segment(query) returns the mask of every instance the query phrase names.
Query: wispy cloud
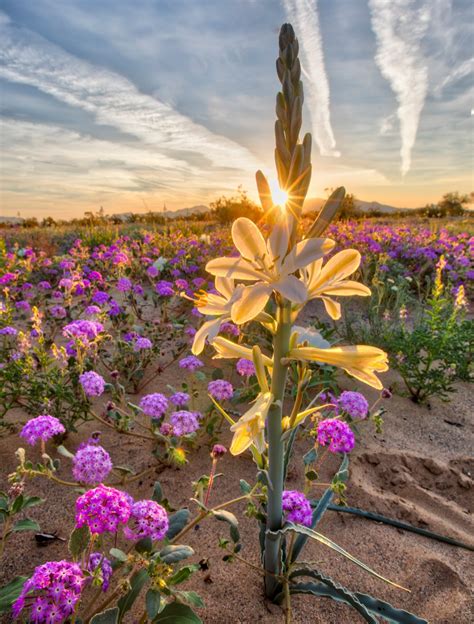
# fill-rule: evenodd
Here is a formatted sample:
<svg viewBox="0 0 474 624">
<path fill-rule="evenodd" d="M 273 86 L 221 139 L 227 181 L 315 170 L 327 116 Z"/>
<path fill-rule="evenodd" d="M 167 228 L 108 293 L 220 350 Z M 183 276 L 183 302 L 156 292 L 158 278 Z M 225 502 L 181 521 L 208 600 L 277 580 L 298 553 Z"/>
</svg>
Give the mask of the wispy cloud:
<svg viewBox="0 0 474 624">
<path fill-rule="evenodd" d="M 384 78 L 389 81 L 398 101 L 397 115 L 400 123 L 401 145 L 401 172 L 404 176 L 411 168 L 411 154 L 415 143 L 420 116 L 428 90 L 428 67 L 421 48 L 421 41 L 426 33 L 430 23 L 430 2 L 425 2 L 418 8 L 413 0 L 369 0 L 372 28 L 376 36 L 377 44 L 376 62 Z"/>
<path fill-rule="evenodd" d="M 186 165 L 178 166 L 176 161 L 158 157 L 138 143 L 122 144 L 85 135 L 53 125 L 8 119 L 4 121 L 1 128 L 2 142 L 10 147 L 3 151 L 1 173 L 2 205 L 9 214 L 15 214 L 19 209 L 23 216 L 41 215 L 62 216 L 81 210 L 96 209 L 103 204 L 108 213 L 128 209 L 138 212 L 143 209 L 142 200 L 150 209 L 159 210 L 164 200 L 171 209 L 204 202 L 222 191 L 232 192 L 236 187 L 226 187 L 224 182 L 216 176 L 210 175 L 203 177 Z"/>
<path fill-rule="evenodd" d="M 336 144 L 330 120 L 330 90 L 325 68 L 324 58 L 318 12 L 317 0 L 284 0 L 284 5 L 289 20 L 295 25 L 302 52 L 302 68 L 308 79 L 306 87 L 312 126 L 312 133 L 322 155 L 327 156 L 340 157 L 340 152 L 336 150 Z"/>
<path fill-rule="evenodd" d="M 142 144 L 152 147 L 159 152 L 168 154 L 167 158 L 181 165 L 184 158 L 178 154 L 189 152 L 194 154 L 192 162 L 204 171 L 215 169 L 235 169 L 242 174 L 252 172 L 259 164 L 249 150 L 223 136 L 217 135 L 178 112 L 168 105 L 149 95 L 141 93 L 129 80 L 118 74 L 93 65 L 74 56 L 30 30 L 17 27 L 4 18 L 0 23 L 0 33 L 2 38 L 0 75 L 10 81 L 31 85 L 72 106 L 83 109 L 94 115 L 98 123 L 112 126 L 127 134 L 138 138 Z"/>
<path fill-rule="evenodd" d="M 453 69 L 448 74 L 435 88 L 435 95 L 440 96 L 443 90 L 448 86 L 455 83 L 469 75 L 473 73 L 474 69 L 474 58 L 469 58 L 471 59 L 467 59 L 458 66 Z"/>
</svg>

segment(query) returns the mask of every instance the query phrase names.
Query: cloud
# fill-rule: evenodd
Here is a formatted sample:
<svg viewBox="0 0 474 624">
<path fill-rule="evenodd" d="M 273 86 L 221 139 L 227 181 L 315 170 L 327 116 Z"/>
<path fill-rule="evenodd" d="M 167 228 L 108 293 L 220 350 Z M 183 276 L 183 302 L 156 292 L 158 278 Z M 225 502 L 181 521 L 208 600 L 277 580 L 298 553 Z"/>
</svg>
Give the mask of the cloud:
<svg viewBox="0 0 474 624">
<path fill-rule="evenodd" d="M 3 151 L 1 173 L 2 207 L 9 214 L 16 214 L 20 209 L 23 216 L 49 215 L 62 217 L 69 216 L 104 205 L 107 212 L 116 212 L 127 208 L 136 212 L 143 211 L 143 199 L 152 210 L 160 209 L 164 200 L 171 209 L 205 202 L 223 192 L 229 193 L 235 190 L 237 180 L 231 176 L 229 181 L 210 175 L 203 177 L 199 170 L 157 154 L 150 148 L 144 148 L 138 144 L 118 144 L 112 141 L 99 139 L 50 124 L 42 124 L 10 119 L 4 119 L 1 128 L 2 141 L 9 149 Z"/>
<path fill-rule="evenodd" d="M 0 76 L 10 81 L 31 85 L 65 103 L 93 114 L 98 123 L 115 127 L 125 134 L 138 138 L 143 145 L 147 145 L 162 153 L 192 152 L 198 155 L 203 172 L 216 168 L 220 170 L 231 168 L 243 173 L 253 172 L 259 164 L 254 156 L 245 148 L 234 141 L 213 133 L 154 97 L 140 92 L 129 80 L 118 74 L 93 65 L 74 56 L 28 29 L 17 27 L 4 20 L 0 20 L 0 33 L 2 37 Z M 182 165 L 182 159 L 175 157 L 176 165 Z"/>
<path fill-rule="evenodd" d="M 443 90 L 448 86 L 456 83 L 465 77 L 470 75 L 474 70 L 474 58 L 469 58 L 464 61 L 458 66 L 448 73 L 448 75 L 436 86 L 435 91 L 435 95 L 440 96 Z"/>
<path fill-rule="evenodd" d="M 289 19 L 295 26 L 301 49 L 302 63 L 303 72 L 308 78 L 306 85 L 308 93 L 307 97 L 312 125 L 312 133 L 322 156 L 340 157 L 340 152 L 335 149 L 336 145 L 330 118 L 330 93 L 328 79 L 326 74 L 318 14 L 317 0 L 284 0 L 285 9 Z"/>
<path fill-rule="evenodd" d="M 377 44 L 376 62 L 384 78 L 389 81 L 398 103 L 397 115 L 400 123 L 401 143 L 401 172 L 404 176 L 411 168 L 411 154 L 416 138 L 420 116 L 428 90 L 428 67 L 421 49 L 421 41 L 429 28 L 431 15 L 429 2 L 425 2 L 417 9 L 413 0 L 369 0 L 372 28 L 376 36 Z"/>
</svg>

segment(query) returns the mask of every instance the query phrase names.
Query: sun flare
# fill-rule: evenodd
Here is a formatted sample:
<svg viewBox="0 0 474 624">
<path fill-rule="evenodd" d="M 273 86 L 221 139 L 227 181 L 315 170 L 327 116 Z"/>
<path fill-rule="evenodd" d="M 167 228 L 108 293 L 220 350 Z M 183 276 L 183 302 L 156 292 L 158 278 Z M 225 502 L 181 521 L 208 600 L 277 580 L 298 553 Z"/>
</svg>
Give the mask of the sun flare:
<svg viewBox="0 0 474 624">
<path fill-rule="evenodd" d="M 284 207 L 288 200 L 288 193 L 280 188 L 279 184 L 277 180 L 274 179 L 269 181 L 271 192 L 273 204 L 282 208 Z"/>
</svg>

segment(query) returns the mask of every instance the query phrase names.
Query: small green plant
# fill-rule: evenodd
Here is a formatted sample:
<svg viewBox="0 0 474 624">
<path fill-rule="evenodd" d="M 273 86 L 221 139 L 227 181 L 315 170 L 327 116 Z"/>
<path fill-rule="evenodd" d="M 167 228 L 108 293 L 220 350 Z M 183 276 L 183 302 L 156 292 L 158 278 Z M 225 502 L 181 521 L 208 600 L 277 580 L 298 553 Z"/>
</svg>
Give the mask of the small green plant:
<svg viewBox="0 0 474 624">
<path fill-rule="evenodd" d="M 442 277 L 445 261 L 441 258 L 437 266 L 437 273 L 431 296 L 427 301 L 427 306 L 410 327 L 402 315 L 401 322 L 385 333 L 384 345 L 390 353 L 393 367 L 398 370 L 413 401 L 417 403 L 427 402 L 431 397 L 438 397 L 443 400 L 449 400 L 449 395 L 453 390 L 453 384 L 457 379 L 472 380 L 472 355 L 474 347 L 474 331 L 472 321 L 463 319 L 466 304 L 463 286 L 459 287 L 455 296 L 451 296 L 446 290 Z"/>
</svg>

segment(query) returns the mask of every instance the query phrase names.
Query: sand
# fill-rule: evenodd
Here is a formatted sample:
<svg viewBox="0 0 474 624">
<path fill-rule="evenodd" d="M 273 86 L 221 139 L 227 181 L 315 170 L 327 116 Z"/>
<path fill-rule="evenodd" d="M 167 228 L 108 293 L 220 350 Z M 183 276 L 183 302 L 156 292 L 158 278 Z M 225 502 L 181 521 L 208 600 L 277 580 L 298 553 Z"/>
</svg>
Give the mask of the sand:
<svg viewBox="0 0 474 624">
<path fill-rule="evenodd" d="M 469 384 L 459 384 L 450 403 L 432 402 L 430 408 L 413 404 L 410 400 L 396 395 L 384 403 L 387 410 L 383 434 L 377 435 L 365 428 L 351 457 L 347 504 L 381 513 L 473 544 L 474 464 L 472 453 L 474 435 L 473 390 Z M 312 543 L 305 552 L 304 560 L 314 562 L 319 569 L 350 589 L 369 593 L 425 618 L 432 624 L 468 624 L 474 621 L 471 591 L 474 574 L 473 556 L 471 552 L 360 518 L 328 511 L 317 529 L 382 574 L 410 589 L 408 593 L 386 585 L 320 544 Z M 261 574 L 241 563 L 227 564 L 222 561 L 223 551 L 217 547 L 218 534 L 227 537 L 227 526 L 214 520 L 207 520 L 185 540 L 197 551 L 193 561 L 208 560 L 209 570 L 197 573 L 183 588 L 198 590 L 207 605 L 198 611 L 205 624 L 229 623 L 244 624 L 283 622 L 283 612 L 279 607 L 264 602 Z M 191 495 L 191 481 L 210 471 L 208 448 L 204 447 L 190 455 L 190 463 L 181 469 L 166 468 L 159 475 L 131 485 L 130 493 L 138 498 L 148 498 L 156 478 L 160 481 L 167 497 L 176 508 L 187 505 Z M 37 520 L 44 531 L 66 537 L 73 524 L 75 492 L 38 478 L 26 491 L 44 496 L 48 503 L 29 510 L 29 516 Z M 0 583 L 4 584 L 17 574 L 30 572 L 38 564 L 68 556 L 65 543 L 56 541 L 43 548 L 37 547 L 32 532 L 10 539 L 0 569 Z M 350 624 L 364 621 L 355 611 L 331 600 L 296 595 L 292 600 L 294 624 Z M 220 462 L 220 471 L 225 475 L 218 480 L 210 503 L 217 504 L 238 495 L 239 478 L 254 482 L 255 467 L 247 453 L 234 459 L 228 454 Z M 105 430 L 101 439 L 116 464 L 129 464 L 139 471 L 152 464 L 149 443 Z M 239 517 L 244 547 L 240 554 L 255 565 L 259 562 L 256 522 L 243 517 L 243 508 L 236 505 L 232 509 Z M 0 489 L 6 488 L 6 477 L 16 466 L 14 452 L 21 442 L 16 433 L 0 439 Z M 300 440 L 289 472 L 288 489 L 298 489 L 302 483 L 301 456 L 309 447 Z M 72 450 L 93 431 L 104 428 L 94 422 L 85 425 L 78 434 L 71 434 L 65 445 Z M 175 383 L 180 372 L 171 366 L 146 391 L 163 390 L 167 383 Z M 60 475 L 67 480 L 71 477 L 68 461 L 63 459 Z M 384 385 L 396 383 L 395 373 L 387 373 Z M 356 389 L 357 385 L 344 377 L 343 388 Z M 26 416 L 17 410 L 12 417 L 22 423 Z M 222 441 L 229 443 L 230 433 L 225 430 Z M 33 449 L 28 455 L 39 458 L 39 449 Z M 364 392 L 373 399 L 377 394 L 364 388 Z M 126 622 L 136 622 L 136 616 L 132 613 Z M 12 622 L 7 616 L 2 622 Z"/>
</svg>

